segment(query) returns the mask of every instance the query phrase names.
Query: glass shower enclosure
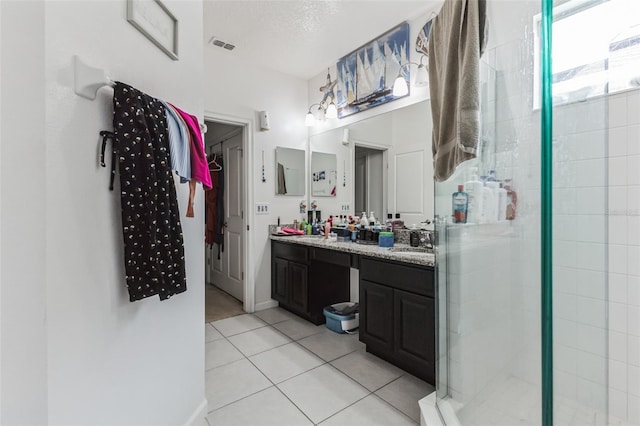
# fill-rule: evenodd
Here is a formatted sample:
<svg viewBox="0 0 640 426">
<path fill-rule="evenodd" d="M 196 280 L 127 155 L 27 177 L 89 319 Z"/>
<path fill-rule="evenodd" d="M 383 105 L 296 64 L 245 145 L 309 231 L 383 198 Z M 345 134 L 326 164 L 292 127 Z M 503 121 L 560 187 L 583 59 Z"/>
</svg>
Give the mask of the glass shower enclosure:
<svg viewBox="0 0 640 426">
<path fill-rule="evenodd" d="M 481 134 L 477 159 L 461 164 L 450 179 L 435 184 L 438 342 L 436 405 L 446 425 L 610 425 L 609 346 L 609 215 L 609 136 L 614 118 L 609 115 L 609 102 L 614 90 L 629 90 L 628 86 L 615 89 L 625 77 L 635 41 L 640 47 L 640 37 L 635 38 L 640 16 L 630 13 L 631 3 L 618 0 L 537 0 L 487 1 L 490 30 L 488 47 L 481 59 Z M 461 225 L 452 221 L 452 195 L 459 185 L 471 181 L 476 174 L 480 181 L 501 183 L 508 192 L 507 217 L 483 216 Z M 616 6 L 619 14 L 618 26 L 605 35 L 593 24 Z"/>
</svg>

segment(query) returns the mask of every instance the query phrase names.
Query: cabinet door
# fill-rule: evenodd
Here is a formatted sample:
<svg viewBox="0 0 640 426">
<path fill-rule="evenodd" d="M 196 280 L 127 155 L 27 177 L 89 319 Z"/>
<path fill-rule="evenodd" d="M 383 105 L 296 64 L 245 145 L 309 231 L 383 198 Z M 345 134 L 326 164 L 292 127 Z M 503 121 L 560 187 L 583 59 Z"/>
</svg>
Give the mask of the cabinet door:
<svg viewBox="0 0 640 426">
<path fill-rule="evenodd" d="M 272 298 L 283 304 L 288 304 L 288 261 L 280 258 L 274 258 L 272 264 Z"/>
<path fill-rule="evenodd" d="M 395 354 L 398 360 L 413 367 L 417 370 L 424 371 L 428 382 L 433 383 L 435 372 L 435 333 L 434 300 L 435 299 L 399 290 L 394 290 L 394 320 Z"/>
<path fill-rule="evenodd" d="M 360 336 L 360 340 L 375 350 L 381 351 L 389 353 L 393 350 L 393 289 L 385 286 L 379 285 L 369 281 L 361 279 L 359 292 L 360 306 L 360 324 L 359 328 Z"/>
<path fill-rule="evenodd" d="M 308 275 L 307 266 L 305 265 L 293 262 L 289 262 L 289 304 L 291 308 L 300 311 L 302 314 L 308 312 L 308 286 L 307 279 Z"/>
</svg>

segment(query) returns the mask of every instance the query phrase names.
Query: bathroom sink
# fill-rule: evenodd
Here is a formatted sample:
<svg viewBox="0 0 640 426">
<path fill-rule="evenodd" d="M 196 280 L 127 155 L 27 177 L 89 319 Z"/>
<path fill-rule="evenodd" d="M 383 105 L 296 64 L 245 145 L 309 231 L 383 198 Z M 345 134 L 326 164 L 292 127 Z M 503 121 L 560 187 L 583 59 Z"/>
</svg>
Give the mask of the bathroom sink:
<svg viewBox="0 0 640 426">
<path fill-rule="evenodd" d="M 425 247 L 394 247 L 390 249 L 390 251 L 396 253 L 401 253 L 405 255 L 420 255 L 429 254 L 433 252 L 431 249 L 423 248 Z"/>
</svg>

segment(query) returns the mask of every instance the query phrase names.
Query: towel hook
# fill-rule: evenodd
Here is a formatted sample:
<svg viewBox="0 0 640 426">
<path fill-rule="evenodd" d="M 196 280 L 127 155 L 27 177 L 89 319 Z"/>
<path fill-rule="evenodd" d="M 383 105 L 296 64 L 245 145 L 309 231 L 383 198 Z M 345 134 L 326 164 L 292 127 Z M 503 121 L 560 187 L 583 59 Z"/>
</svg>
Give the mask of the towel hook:
<svg viewBox="0 0 640 426">
<path fill-rule="evenodd" d="M 98 91 L 101 87 L 108 86 L 112 87 L 116 84 L 112 79 L 107 76 L 106 72 L 102 69 L 92 67 L 86 64 L 76 55 L 74 55 L 74 92 L 78 95 L 91 100 L 95 100 Z"/>
</svg>

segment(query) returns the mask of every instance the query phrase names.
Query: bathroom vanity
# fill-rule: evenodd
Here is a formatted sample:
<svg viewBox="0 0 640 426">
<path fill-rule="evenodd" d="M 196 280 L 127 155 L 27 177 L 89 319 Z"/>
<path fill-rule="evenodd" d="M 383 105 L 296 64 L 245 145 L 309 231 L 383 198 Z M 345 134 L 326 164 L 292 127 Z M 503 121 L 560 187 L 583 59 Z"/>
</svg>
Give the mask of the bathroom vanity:
<svg viewBox="0 0 640 426">
<path fill-rule="evenodd" d="M 323 308 L 334 303 L 349 301 L 350 287 L 350 268 L 359 269 L 360 339 L 367 346 L 367 351 L 382 358 L 431 384 L 435 384 L 435 318 L 433 254 L 417 252 L 405 245 L 397 245 L 392 249 L 346 242 L 334 242 L 311 236 L 271 236 L 272 260 L 272 298 L 278 301 L 280 306 L 316 324 L 325 323 Z"/>
</svg>

